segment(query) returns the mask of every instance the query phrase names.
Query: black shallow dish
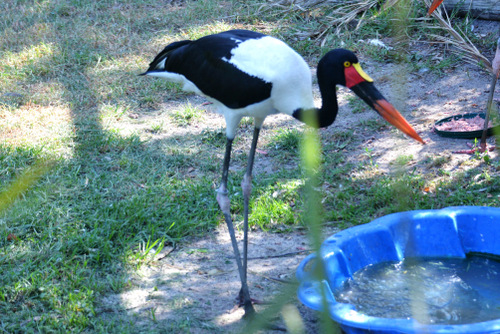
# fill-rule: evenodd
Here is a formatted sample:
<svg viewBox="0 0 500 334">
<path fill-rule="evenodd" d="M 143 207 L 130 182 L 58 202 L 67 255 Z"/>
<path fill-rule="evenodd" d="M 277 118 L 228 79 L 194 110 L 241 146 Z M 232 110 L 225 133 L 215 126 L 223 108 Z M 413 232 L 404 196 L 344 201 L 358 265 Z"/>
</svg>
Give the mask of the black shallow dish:
<svg viewBox="0 0 500 334">
<path fill-rule="evenodd" d="M 453 138 L 467 139 L 480 138 L 482 135 L 483 130 L 469 131 L 446 131 L 438 130 L 436 126 L 449 122 L 453 120 L 465 119 L 469 119 L 473 118 L 477 116 L 481 117 L 484 121 L 485 117 L 485 113 L 466 113 L 468 114 L 457 115 L 451 116 L 440 120 L 435 123 L 434 129 L 437 134 L 444 137 Z M 488 128 L 487 135 L 489 136 L 493 135 L 496 130 L 496 132 L 500 131 L 500 125 L 496 125 L 496 126 Z"/>
</svg>

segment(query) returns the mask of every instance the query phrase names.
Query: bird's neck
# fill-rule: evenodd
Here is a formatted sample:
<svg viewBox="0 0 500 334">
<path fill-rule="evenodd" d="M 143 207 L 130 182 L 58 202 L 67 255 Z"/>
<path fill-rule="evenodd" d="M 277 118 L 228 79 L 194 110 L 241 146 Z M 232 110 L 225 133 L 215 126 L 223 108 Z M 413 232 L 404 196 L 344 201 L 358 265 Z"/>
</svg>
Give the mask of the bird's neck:
<svg viewBox="0 0 500 334">
<path fill-rule="evenodd" d="M 318 76 L 320 90 L 322 99 L 322 108 L 301 109 L 297 109 L 292 116 L 301 121 L 313 127 L 318 128 L 326 127 L 332 124 L 335 120 L 337 115 L 338 107 L 335 84 L 321 81 L 320 76 Z"/>
</svg>

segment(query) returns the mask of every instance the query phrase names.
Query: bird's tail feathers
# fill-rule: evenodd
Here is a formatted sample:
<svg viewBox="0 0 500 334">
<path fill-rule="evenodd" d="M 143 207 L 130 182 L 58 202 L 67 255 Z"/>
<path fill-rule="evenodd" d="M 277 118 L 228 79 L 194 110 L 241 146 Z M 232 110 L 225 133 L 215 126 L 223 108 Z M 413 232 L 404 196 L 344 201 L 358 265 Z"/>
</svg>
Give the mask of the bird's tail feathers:
<svg viewBox="0 0 500 334">
<path fill-rule="evenodd" d="M 146 75 L 149 73 L 147 72 L 156 71 L 161 71 L 165 70 L 165 64 L 168 57 L 172 52 L 192 42 L 189 40 L 182 40 L 184 41 L 180 41 L 172 43 L 166 46 L 153 60 L 150 64 L 148 69 L 146 72 L 139 74 L 142 75 Z"/>
</svg>

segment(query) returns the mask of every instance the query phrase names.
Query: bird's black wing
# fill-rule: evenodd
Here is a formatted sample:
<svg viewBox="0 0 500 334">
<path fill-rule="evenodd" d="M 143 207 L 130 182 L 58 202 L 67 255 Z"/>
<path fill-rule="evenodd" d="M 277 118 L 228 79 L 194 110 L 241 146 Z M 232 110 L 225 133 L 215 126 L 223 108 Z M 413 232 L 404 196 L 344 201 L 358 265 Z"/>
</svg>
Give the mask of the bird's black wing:
<svg viewBox="0 0 500 334">
<path fill-rule="evenodd" d="M 206 36 L 192 42 L 184 41 L 171 44 L 156 57 L 152 64 L 161 62 L 167 56 L 164 66 L 165 71 L 180 74 L 196 85 L 198 89 L 206 95 L 222 103 L 229 108 L 242 108 L 252 104 L 260 102 L 269 98 L 271 94 L 272 84 L 248 73 L 229 62 L 232 56 L 231 51 L 240 44 L 251 39 L 260 39 L 266 35 L 250 31 L 240 30 L 234 30 L 212 35 Z"/>
</svg>

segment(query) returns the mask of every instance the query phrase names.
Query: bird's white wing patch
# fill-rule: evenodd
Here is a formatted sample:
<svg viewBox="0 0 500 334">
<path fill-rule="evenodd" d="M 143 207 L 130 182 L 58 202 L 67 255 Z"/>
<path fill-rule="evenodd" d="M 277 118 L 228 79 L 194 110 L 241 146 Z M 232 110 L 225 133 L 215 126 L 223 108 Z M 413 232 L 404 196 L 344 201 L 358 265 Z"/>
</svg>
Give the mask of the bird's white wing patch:
<svg viewBox="0 0 500 334">
<path fill-rule="evenodd" d="M 242 71 L 272 84 L 272 96 L 274 108 L 280 112 L 291 114 L 296 108 L 310 108 L 314 106 L 312 94 L 312 81 L 310 69 L 301 56 L 282 41 L 270 36 L 257 39 L 250 39 L 240 43 L 237 47 L 232 50 L 232 58 L 224 60 L 232 64 Z"/>
<path fill-rule="evenodd" d="M 281 73 L 285 72 L 289 65 L 295 64 L 301 61 L 303 62 L 302 58 L 297 54 L 287 45 L 284 42 L 269 36 L 257 39 L 250 39 L 240 43 L 238 46 L 231 51 L 232 55 L 231 60 L 224 59 L 246 73 L 264 80 L 267 82 L 272 82 Z"/>
<path fill-rule="evenodd" d="M 156 65 L 156 69 L 159 70 L 164 70 L 165 68 L 165 63 L 167 58 L 166 57 Z"/>
</svg>

